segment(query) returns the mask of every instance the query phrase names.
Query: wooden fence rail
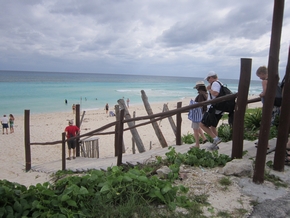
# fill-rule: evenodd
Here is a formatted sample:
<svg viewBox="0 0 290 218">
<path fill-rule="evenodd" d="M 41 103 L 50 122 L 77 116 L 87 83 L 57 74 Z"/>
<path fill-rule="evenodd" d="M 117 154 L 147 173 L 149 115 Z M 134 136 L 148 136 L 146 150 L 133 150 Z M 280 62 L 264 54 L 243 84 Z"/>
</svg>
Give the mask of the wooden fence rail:
<svg viewBox="0 0 290 218">
<path fill-rule="evenodd" d="M 183 113 L 187 113 L 190 109 L 206 105 L 229 100 L 237 97 L 237 93 L 235 94 L 225 96 L 215 99 L 187 106 L 182 107 L 179 102 L 180 106 L 176 109 L 171 110 L 146 116 L 135 117 L 131 118 L 125 119 L 120 115 L 120 119 L 105 125 L 99 128 L 84 134 L 73 137 L 72 139 L 79 140 L 89 137 L 99 135 L 104 135 L 115 134 L 115 153 L 118 157 L 118 163 L 120 162 L 122 153 L 123 152 L 119 153 L 119 147 L 120 145 L 122 150 L 123 136 L 123 132 L 131 129 L 150 124 L 157 121 L 171 117 L 175 115 Z M 47 145 L 64 144 L 68 141 L 63 137 L 62 140 L 49 142 L 30 142 L 29 127 L 29 110 L 25 110 L 25 139 L 26 167 L 26 171 L 29 171 L 31 168 L 31 145 Z M 134 122 L 137 121 L 146 121 L 124 129 L 124 124 L 130 122 Z M 62 155 L 62 169 L 65 169 L 65 148 L 63 148 Z M 252 103 L 260 101 L 260 97 L 255 99 L 248 100 L 249 103 Z M 115 131 L 102 132 L 112 127 L 115 126 Z M 181 119 L 179 124 L 177 128 L 177 132 L 181 132 Z M 175 140 L 181 145 L 181 134 L 179 138 Z M 124 110 L 120 110 L 120 114 L 125 112 Z M 118 141 L 122 139 L 122 142 Z"/>
</svg>

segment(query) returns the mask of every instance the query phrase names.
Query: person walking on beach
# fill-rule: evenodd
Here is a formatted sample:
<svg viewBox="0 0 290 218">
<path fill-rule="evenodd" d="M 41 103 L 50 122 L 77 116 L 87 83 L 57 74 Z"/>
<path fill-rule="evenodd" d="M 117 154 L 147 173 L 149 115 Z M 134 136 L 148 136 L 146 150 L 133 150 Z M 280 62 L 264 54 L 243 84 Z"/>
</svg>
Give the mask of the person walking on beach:
<svg viewBox="0 0 290 218">
<path fill-rule="evenodd" d="M 73 125 L 73 121 L 71 119 L 69 122 L 69 127 L 68 125 L 65 129 L 67 141 L 68 149 L 68 156 L 67 160 L 71 160 L 71 150 L 73 150 L 73 159 L 77 158 L 76 157 L 76 151 L 75 149 L 76 145 L 76 141 L 75 139 L 71 139 L 80 133 L 80 129 L 75 125 Z"/>
<path fill-rule="evenodd" d="M 207 110 L 207 106 L 205 105 L 206 106 L 191 109 L 189 112 L 188 117 L 192 122 L 192 125 L 191 125 L 193 129 L 195 140 L 196 145 L 192 147 L 196 147 L 198 148 L 200 147 L 199 142 L 199 136 L 201 136 L 203 140 L 203 144 L 207 142 L 207 140 L 201 128 L 200 127 L 200 123 L 203 115 L 206 111 Z M 197 89 L 198 93 L 194 101 L 191 98 L 190 104 L 193 104 L 202 102 L 207 100 L 208 96 L 207 91 L 205 85 L 203 81 L 198 81 L 195 86 L 194 89 Z"/>
<path fill-rule="evenodd" d="M 218 144 L 222 141 L 218 136 L 217 130 L 217 126 L 219 121 L 223 115 L 223 112 L 215 109 L 212 107 L 210 107 L 204 115 L 200 126 L 209 136 L 213 138 L 213 142 L 211 146 L 209 146 L 208 150 L 215 150 L 219 149 Z M 209 93 L 209 99 L 215 99 L 219 94 L 221 87 L 220 83 L 219 82 L 217 74 L 213 71 L 210 71 L 205 79 L 206 80 L 207 80 L 209 84 L 207 87 L 207 89 Z M 204 116 L 208 116 L 212 118 L 210 119 L 205 119 L 206 117 Z"/>
<path fill-rule="evenodd" d="M 128 97 L 126 102 L 127 104 L 127 108 L 129 108 L 130 99 Z"/>
<path fill-rule="evenodd" d="M 105 106 L 106 114 L 107 114 L 109 110 L 109 106 L 107 102 Z"/>
<path fill-rule="evenodd" d="M 8 125 L 9 119 L 5 116 L 7 115 L 3 115 L 3 118 L 2 116 L 1 121 L 3 133 L 4 135 L 4 129 L 6 129 L 6 134 L 8 134 Z"/>
<path fill-rule="evenodd" d="M 11 113 L 9 116 L 9 120 L 10 134 L 13 133 L 14 133 L 14 121 L 15 119 L 13 115 Z"/>
</svg>

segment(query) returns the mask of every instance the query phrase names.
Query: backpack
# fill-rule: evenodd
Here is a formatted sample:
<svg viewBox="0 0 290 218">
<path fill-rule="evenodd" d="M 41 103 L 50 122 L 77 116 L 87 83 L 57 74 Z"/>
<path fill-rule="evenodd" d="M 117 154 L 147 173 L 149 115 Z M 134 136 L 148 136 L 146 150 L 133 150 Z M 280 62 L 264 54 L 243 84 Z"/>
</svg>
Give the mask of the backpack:
<svg viewBox="0 0 290 218">
<path fill-rule="evenodd" d="M 280 84 L 282 83 L 278 83 L 277 87 L 276 92 L 274 103 L 274 106 L 280 107 L 282 102 L 282 90 L 284 83 Z"/>
<path fill-rule="evenodd" d="M 235 99 L 230 99 L 232 100 L 224 101 L 219 103 L 213 104 L 213 107 L 217 110 L 219 110 L 225 112 L 233 112 L 235 107 Z M 220 91 L 217 97 L 216 98 L 224 96 L 229 94 L 233 94 L 226 86 L 222 85 L 219 81 L 214 81 L 217 82 L 221 85 Z"/>
</svg>

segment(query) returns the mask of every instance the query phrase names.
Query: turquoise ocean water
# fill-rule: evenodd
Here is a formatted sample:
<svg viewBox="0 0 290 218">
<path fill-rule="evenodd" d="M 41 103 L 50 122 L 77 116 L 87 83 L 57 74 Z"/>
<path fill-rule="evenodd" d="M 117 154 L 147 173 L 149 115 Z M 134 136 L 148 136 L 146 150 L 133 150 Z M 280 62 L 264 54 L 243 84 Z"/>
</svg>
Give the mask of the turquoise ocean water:
<svg viewBox="0 0 290 218">
<path fill-rule="evenodd" d="M 178 101 L 184 97 L 196 97 L 196 92 L 193 88 L 196 82 L 204 78 L 186 77 L 146 76 L 136 75 L 99 74 L 77 73 L 38 72 L 5 71 L 0 71 L 0 83 L 1 87 L 0 96 L 0 115 L 6 114 L 23 115 L 26 109 L 30 110 L 31 114 L 42 113 L 71 111 L 72 104 L 80 104 L 82 110 L 88 110 L 103 109 L 107 102 L 112 109 L 117 104 L 117 100 L 121 98 L 130 99 L 130 104 L 143 104 L 141 97 L 141 90 L 144 90 L 150 103 L 157 102 L 165 103 L 169 101 Z M 251 81 L 249 95 L 258 95 L 261 91 L 261 81 Z M 233 92 L 237 92 L 239 81 L 220 78 L 220 81 L 227 85 Z M 67 98 L 67 104 L 64 103 Z"/>
</svg>

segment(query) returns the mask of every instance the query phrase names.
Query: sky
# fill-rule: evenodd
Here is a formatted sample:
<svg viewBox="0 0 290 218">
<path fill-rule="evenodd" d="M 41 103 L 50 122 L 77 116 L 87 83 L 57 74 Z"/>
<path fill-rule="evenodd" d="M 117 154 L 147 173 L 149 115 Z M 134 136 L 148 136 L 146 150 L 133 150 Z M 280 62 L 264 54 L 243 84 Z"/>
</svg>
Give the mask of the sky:
<svg viewBox="0 0 290 218">
<path fill-rule="evenodd" d="M 245 0 L 241 1 L 225 0 L 92 0 L 24 0 L 0 0 L 0 70 L 92 73 L 175 76 L 194 77 L 205 77 L 209 71 L 214 70 L 220 78 L 239 79 L 241 58 L 252 58 L 252 79 L 258 79 L 255 74 L 257 68 L 262 65 L 268 65 L 269 52 L 274 4 L 274 0 Z M 285 74 L 290 40 L 290 0 L 285 0 L 283 25 L 282 30 L 280 53 L 279 71 L 280 77 Z"/>
</svg>

